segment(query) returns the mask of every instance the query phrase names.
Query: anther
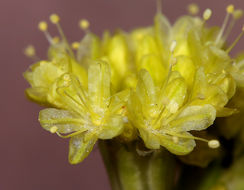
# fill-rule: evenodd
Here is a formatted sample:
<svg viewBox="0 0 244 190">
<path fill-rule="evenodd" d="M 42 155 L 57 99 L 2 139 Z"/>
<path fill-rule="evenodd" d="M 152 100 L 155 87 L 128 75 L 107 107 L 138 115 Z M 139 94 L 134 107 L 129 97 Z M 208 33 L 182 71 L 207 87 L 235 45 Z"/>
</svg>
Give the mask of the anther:
<svg viewBox="0 0 244 190">
<path fill-rule="evenodd" d="M 233 16 L 235 20 L 236 20 L 240 19 L 243 15 L 243 11 L 241 9 L 237 9 L 239 10 L 235 10 L 233 13 Z"/>
<path fill-rule="evenodd" d="M 50 128 L 50 132 L 52 133 L 56 133 L 58 131 L 58 127 L 56 126 L 54 126 Z"/>
<path fill-rule="evenodd" d="M 212 13 L 211 8 L 210 10 L 209 8 L 205 10 L 203 14 L 203 19 L 206 21 L 210 19 L 212 15 Z"/>
<path fill-rule="evenodd" d="M 39 30 L 44 31 L 42 32 L 47 31 L 48 26 L 46 22 L 44 21 L 40 21 L 42 22 L 39 22 L 38 26 Z"/>
<path fill-rule="evenodd" d="M 83 30 L 87 30 L 89 28 L 90 24 L 88 20 L 84 19 L 83 19 L 79 21 L 79 27 Z"/>
<path fill-rule="evenodd" d="M 226 12 L 230 14 L 234 12 L 235 8 L 234 9 L 234 5 L 231 4 L 226 7 Z"/>
<path fill-rule="evenodd" d="M 51 14 L 50 16 L 50 20 L 53 24 L 57 24 L 60 20 L 60 17 L 56 14 Z"/>
<path fill-rule="evenodd" d="M 193 3 L 191 4 L 189 4 L 187 8 L 188 12 L 192 15 L 197 15 L 199 12 L 199 8 L 197 4 Z"/>
<path fill-rule="evenodd" d="M 209 141 L 208 142 L 208 146 L 213 149 L 215 149 L 219 147 L 220 145 L 219 141 L 217 140 L 211 140 Z"/>
<path fill-rule="evenodd" d="M 73 42 L 71 46 L 72 46 L 73 49 L 77 50 L 79 48 L 80 44 L 79 42 Z"/>
<path fill-rule="evenodd" d="M 27 57 L 31 57 L 35 56 L 35 50 L 34 46 L 30 45 L 29 45 L 24 49 L 24 53 Z"/>
</svg>

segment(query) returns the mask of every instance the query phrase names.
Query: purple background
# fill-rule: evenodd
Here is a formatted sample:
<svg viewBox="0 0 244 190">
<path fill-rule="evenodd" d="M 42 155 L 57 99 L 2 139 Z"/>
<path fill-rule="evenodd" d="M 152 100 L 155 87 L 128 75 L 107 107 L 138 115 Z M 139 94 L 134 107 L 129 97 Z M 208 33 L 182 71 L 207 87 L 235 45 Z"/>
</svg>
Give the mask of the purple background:
<svg viewBox="0 0 244 190">
<path fill-rule="evenodd" d="M 0 116 L 1 126 L 0 130 L 1 134 L 0 141 L 0 190 L 65 190 L 69 189 L 100 190 L 109 190 L 109 184 L 102 161 L 97 148 L 94 149 L 89 158 L 79 165 L 73 166 L 69 164 L 67 159 L 68 151 L 68 141 L 57 137 L 43 130 L 40 126 L 37 119 L 39 111 L 41 107 L 26 100 L 24 93 L 24 89 L 28 87 L 27 82 L 23 80 L 22 74 L 32 62 L 22 54 L 24 47 L 29 44 L 34 44 L 37 49 L 37 53 L 44 58 L 46 49 L 48 44 L 42 33 L 37 30 L 37 24 L 40 20 L 47 19 L 51 13 L 58 13 L 61 17 L 61 24 L 67 36 L 70 41 L 79 40 L 84 33 L 77 28 L 77 23 L 80 18 L 87 18 L 91 23 L 91 30 L 99 35 L 105 29 L 113 30 L 119 27 L 128 30 L 138 26 L 145 26 L 151 24 L 155 10 L 155 0 L 37 0 L 0 0 L 0 45 L 1 49 L 0 56 L 0 99 Z M 244 9 L 244 0 L 194 0 L 200 5 L 202 10 L 209 7 L 213 10 L 213 16 L 210 23 L 215 24 L 221 24 L 225 13 L 225 8 L 227 4 L 231 2 L 240 8 Z M 169 18 L 173 22 L 177 17 L 186 12 L 186 4 L 193 2 L 189 0 L 164 0 L 163 5 L 163 11 Z M 244 18 L 237 25 L 232 33 L 231 40 L 240 32 Z M 239 43 L 235 50 L 244 49 L 244 38 Z M 56 31 L 54 27 L 50 25 L 50 31 L 53 35 Z"/>
</svg>

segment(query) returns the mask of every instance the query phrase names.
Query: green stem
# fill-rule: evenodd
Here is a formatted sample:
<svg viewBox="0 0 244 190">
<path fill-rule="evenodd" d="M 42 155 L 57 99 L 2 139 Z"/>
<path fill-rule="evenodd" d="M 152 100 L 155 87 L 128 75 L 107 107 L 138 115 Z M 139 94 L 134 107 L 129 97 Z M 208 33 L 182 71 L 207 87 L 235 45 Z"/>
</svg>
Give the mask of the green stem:
<svg viewBox="0 0 244 190">
<path fill-rule="evenodd" d="M 174 185 L 176 173 L 176 166 L 174 158 L 171 154 L 164 150 L 158 150 L 151 153 L 145 156 L 141 156 L 137 153 L 135 144 L 122 145 L 114 140 L 110 140 L 108 141 L 100 141 L 99 146 L 110 180 L 111 186 L 113 190 L 171 190 Z"/>
</svg>

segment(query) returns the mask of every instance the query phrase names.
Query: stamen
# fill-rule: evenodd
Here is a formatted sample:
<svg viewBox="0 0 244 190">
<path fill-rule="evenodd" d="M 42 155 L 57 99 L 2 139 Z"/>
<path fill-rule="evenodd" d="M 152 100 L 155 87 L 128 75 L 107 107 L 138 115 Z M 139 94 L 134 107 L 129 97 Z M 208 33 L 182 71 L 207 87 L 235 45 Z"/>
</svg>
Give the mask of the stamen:
<svg viewBox="0 0 244 190">
<path fill-rule="evenodd" d="M 195 140 L 204 141 L 202 142 L 207 142 L 209 147 L 210 148 L 214 149 L 219 147 L 220 145 L 219 141 L 215 139 L 209 140 L 204 139 L 199 137 L 192 136 L 188 136 L 172 132 L 167 132 L 168 135 L 172 136 L 172 139 L 175 144 L 177 140 L 178 142 L 176 143 L 179 143 L 179 138 L 191 139 Z"/>
<path fill-rule="evenodd" d="M 193 3 L 191 4 L 189 4 L 187 8 L 187 9 L 189 13 L 189 14 L 193 15 L 197 15 L 199 12 L 199 8 L 197 4 Z"/>
<path fill-rule="evenodd" d="M 79 49 L 80 43 L 78 42 L 73 42 L 71 46 L 72 46 L 72 48 L 76 50 Z"/>
<path fill-rule="evenodd" d="M 79 21 L 79 26 L 82 30 L 87 31 L 88 31 L 88 29 L 90 25 L 89 21 L 85 19 L 83 19 Z"/>
<path fill-rule="evenodd" d="M 69 53 L 71 57 L 74 57 L 74 54 L 71 48 L 70 47 L 68 42 L 61 27 L 59 23 L 60 21 L 60 17 L 56 14 L 51 14 L 50 16 L 50 20 L 52 23 L 56 25 L 60 35 L 66 46 L 66 48 Z"/>
<path fill-rule="evenodd" d="M 54 126 L 50 128 L 50 132 L 52 133 L 56 133 L 58 131 L 58 127 L 56 126 Z"/>
<path fill-rule="evenodd" d="M 48 28 L 48 26 L 46 22 L 45 21 L 41 21 L 40 23 L 39 21 L 38 27 L 40 31 L 44 32 L 44 34 L 46 37 L 49 43 L 52 44 L 53 42 L 51 35 L 49 34 L 47 30 Z"/>
<path fill-rule="evenodd" d="M 226 41 L 231 32 L 234 27 L 235 24 L 237 20 L 241 18 L 243 15 L 243 11 L 239 9 L 237 10 L 235 10 L 232 14 L 233 18 L 230 22 L 229 27 L 228 25 L 227 30 L 223 38 L 223 41 Z"/>
<path fill-rule="evenodd" d="M 234 6 L 232 5 L 228 5 L 226 9 L 227 14 L 226 15 L 221 28 L 215 42 L 215 44 L 218 44 L 222 37 L 226 27 L 229 20 L 230 15 L 234 12 Z"/>
<path fill-rule="evenodd" d="M 242 28 L 242 31 L 236 39 L 226 51 L 228 53 L 233 49 L 240 40 L 244 34 L 244 25 Z"/>
<path fill-rule="evenodd" d="M 205 10 L 203 14 L 203 18 L 205 22 L 206 21 L 210 19 L 212 15 L 212 10 L 208 8 L 208 9 Z"/>
</svg>

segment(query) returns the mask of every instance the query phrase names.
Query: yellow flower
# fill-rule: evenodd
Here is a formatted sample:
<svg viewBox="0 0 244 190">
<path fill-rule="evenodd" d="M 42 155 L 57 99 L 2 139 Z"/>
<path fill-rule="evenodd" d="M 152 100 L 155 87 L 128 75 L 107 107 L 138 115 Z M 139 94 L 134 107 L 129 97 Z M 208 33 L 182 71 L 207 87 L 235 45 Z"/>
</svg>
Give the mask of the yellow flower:
<svg viewBox="0 0 244 190">
<path fill-rule="evenodd" d="M 141 137 L 144 141 L 148 149 L 159 149 L 160 145 L 163 146 L 173 153 L 179 155 L 183 155 L 192 151 L 195 145 L 194 138 L 188 131 L 195 130 L 203 130 L 210 126 L 213 122 L 215 118 L 216 112 L 213 106 L 209 104 L 199 105 L 192 105 L 188 103 L 185 103 L 188 97 L 187 90 L 187 86 L 184 80 L 177 72 L 173 72 L 169 78 L 165 80 L 162 89 L 155 86 L 150 74 L 145 70 L 141 70 L 139 77 L 139 81 L 136 90 L 131 95 L 128 102 L 129 119 L 136 128 L 138 128 Z"/>
<path fill-rule="evenodd" d="M 123 112 L 125 103 L 128 96 L 128 91 L 123 91 L 119 93 L 111 95 L 110 88 L 110 72 L 109 65 L 104 62 L 97 62 L 90 65 L 88 72 L 88 89 L 86 89 L 76 76 L 72 74 L 65 74 L 60 77 L 56 85 L 56 99 L 59 99 L 62 104 L 62 109 L 49 108 L 41 111 L 39 116 L 39 120 L 43 128 L 53 133 L 56 133 L 62 137 L 71 138 L 70 143 L 69 160 L 71 164 L 76 164 L 82 161 L 91 151 L 97 139 L 110 139 L 119 135 L 123 129 Z M 68 134 L 67 136 L 63 136 L 62 134 Z"/>
<path fill-rule="evenodd" d="M 87 75 L 85 69 L 80 65 L 79 65 L 75 59 L 71 57 L 65 51 L 62 41 L 60 44 L 56 44 L 50 47 L 48 54 L 49 56 L 49 60 L 40 61 L 30 66 L 29 70 L 27 70 L 24 74 L 25 79 L 30 83 L 31 87 L 26 90 L 27 96 L 32 100 L 37 102 L 41 104 L 50 104 L 58 107 L 59 105 L 54 103 L 54 97 L 53 99 L 52 89 L 55 82 L 60 76 L 67 72 L 75 74 L 79 79 L 82 83 L 87 84 Z"/>
</svg>

